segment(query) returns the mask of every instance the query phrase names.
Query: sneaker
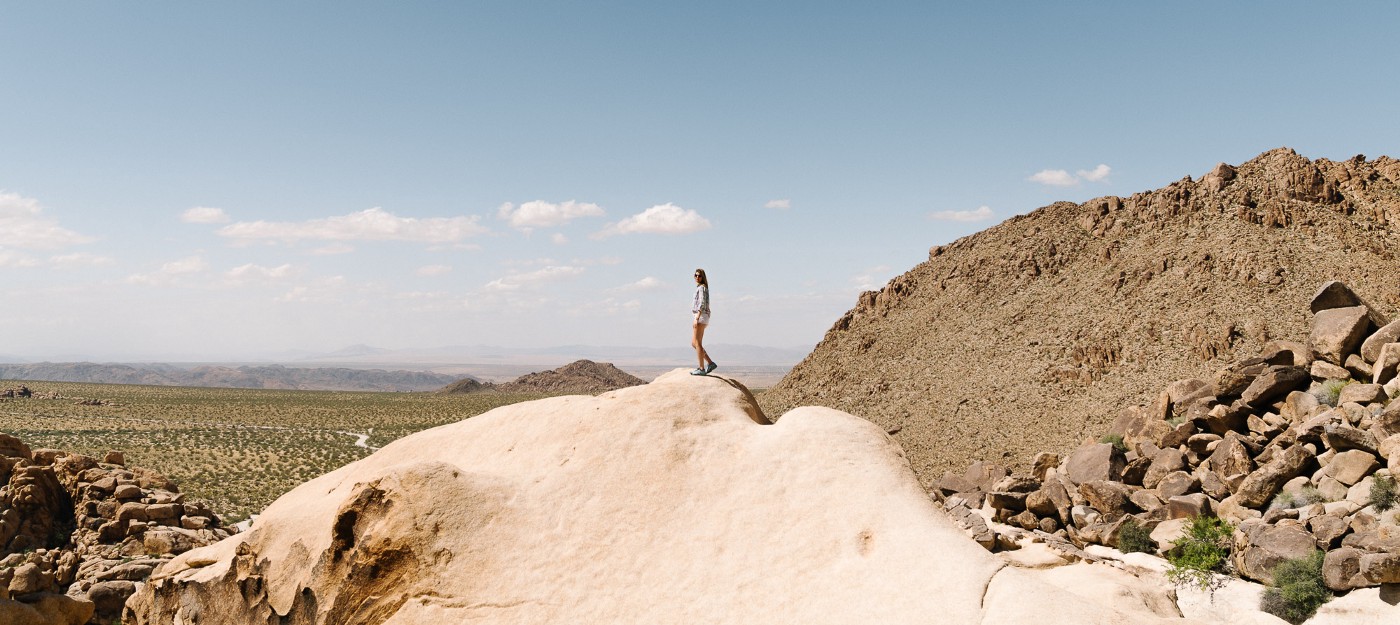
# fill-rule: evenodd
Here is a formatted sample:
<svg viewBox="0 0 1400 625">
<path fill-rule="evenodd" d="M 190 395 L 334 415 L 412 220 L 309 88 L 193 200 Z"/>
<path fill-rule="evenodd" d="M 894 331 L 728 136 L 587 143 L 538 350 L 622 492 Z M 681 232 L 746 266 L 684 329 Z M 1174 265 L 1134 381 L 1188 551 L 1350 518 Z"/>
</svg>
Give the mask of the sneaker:
<svg viewBox="0 0 1400 625">
<path fill-rule="evenodd" d="M 705 369 L 703 373 L 708 374 L 712 372 L 717 368 L 717 364 L 711 361 L 709 365 Z"/>
<path fill-rule="evenodd" d="M 706 370 L 698 368 L 696 368 L 689 373 L 692 375 L 706 375 Z"/>
</svg>

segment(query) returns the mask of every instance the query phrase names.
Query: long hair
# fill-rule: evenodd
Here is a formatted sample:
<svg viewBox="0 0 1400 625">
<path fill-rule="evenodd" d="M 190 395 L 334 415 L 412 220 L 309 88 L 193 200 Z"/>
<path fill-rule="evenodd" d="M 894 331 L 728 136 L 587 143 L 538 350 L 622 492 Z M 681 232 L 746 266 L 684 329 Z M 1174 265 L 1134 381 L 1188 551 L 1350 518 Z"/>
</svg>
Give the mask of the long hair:
<svg viewBox="0 0 1400 625">
<path fill-rule="evenodd" d="M 694 271 L 698 276 L 701 284 L 708 288 L 708 282 L 705 270 L 698 268 Z"/>
</svg>

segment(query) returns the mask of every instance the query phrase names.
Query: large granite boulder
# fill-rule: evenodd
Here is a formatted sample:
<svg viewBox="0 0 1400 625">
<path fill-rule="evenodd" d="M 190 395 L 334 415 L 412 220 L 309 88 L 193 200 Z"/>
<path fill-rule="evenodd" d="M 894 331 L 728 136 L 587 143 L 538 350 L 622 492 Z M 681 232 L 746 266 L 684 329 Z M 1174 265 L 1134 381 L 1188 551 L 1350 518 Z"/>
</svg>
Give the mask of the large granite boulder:
<svg viewBox="0 0 1400 625">
<path fill-rule="evenodd" d="M 649 384 L 592 396 L 572 396 L 516 404 L 400 439 L 369 457 L 306 483 L 280 498 L 243 534 L 180 555 L 157 571 L 127 604 L 126 625 L 197 623 L 204 625 L 383 623 L 389 625 L 484 622 L 498 623 L 1037 623 L 1167 622 L 1161 617 L 1123 614 L 1121 597 L 1082 595 L 1058 587 L 1029 570 L 1008 566 L 953 526 L 921 488 L 901 449 L 878 425 L 828 408 L 796 408 L 771 425 L 742 385 L 719 376 L 695 377 L 679 369 Z"/>
</svg>

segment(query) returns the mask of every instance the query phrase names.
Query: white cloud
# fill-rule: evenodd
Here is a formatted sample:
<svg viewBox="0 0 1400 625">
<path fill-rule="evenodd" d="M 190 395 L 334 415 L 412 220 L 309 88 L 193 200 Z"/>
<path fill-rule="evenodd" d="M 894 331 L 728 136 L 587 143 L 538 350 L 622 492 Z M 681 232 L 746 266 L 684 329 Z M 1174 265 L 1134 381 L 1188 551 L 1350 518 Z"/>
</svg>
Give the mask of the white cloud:
<svg viewBox="0 0 1400 625">
<path fill-rule="evenodd" d="M 334 243 L 329 245 L 320 247 L 309 251 L 309 255 L 336 255 L 349 253 L 355 251 L 355 247 L 351 245 L 343 243 Z"/>
<path fill-rule="evenodd" d="M 1042 170 L 1026 179 L 1030 181 L 1052 186 L 1075 186 L 1084 181 L 1097 182 L 1104 181 L 1111 172 L 1111 167 L 1105 164 L 1100 164 L 1092 170 L 1077 170 L 1074 175 L 1063 169 L 1050 169 Z"/>
<path fill-rule="evenodd" d="M 528 232 L 535 228 L 543 228 L 559 226 L 579 217 L 595 217 L 604 215 L 604 211 L 597 204 L 576 202 L 571 200 L 558 204 L 541 201 L 525 202 L 518 207 L 508 202 L 498 208 L 498 217 L 508 221 L 512 227 Z"/>
<path fill-rule="evenodd" d="M 204 272 L 208 267 L 207 263 L 198 255 L 165 263 L 155 272 L 143 274 L 134 274 L 125 279 L 129 283 L 155 286 L 168 284 L 178 277 Z"/>
<path fill-rule="evenodd" d="M 549 282 L 563 280 L 577 276 L 585 272 L 585 268 L 576 266 L 556 266 L 552 265 L 530 272 L 509 275 L 490 282 L 484 288 L 495 291 L 513 291 L 528 286 L 544 282 Z"/>
<path fill-rule="evenodd" d="M 552 242 L 557 245 L 562 245 L 567 244 L 569 240 L 566 236 L 561 233 L 554 233 L 551 237 Z"/>
<path fill-rule="evenodd" d="M 60 226 L 53 220 L 41 215 L 42 211 L 36 199 L 21 196 L 17 194 L 0 192 L 0 244 L 25 249 L 55 249 L 95 241 L 93 237 L 85 236 Z"/>
<path fill-rule="evenodd" d="M 226 223 L 231 220 L 224 210 L 220 208 L 204 207 L 194 207 L 184 211 L 180 216 L 180 220 L 185 223 L 213 224 L 218 223 Z"/>
<path fill-rule="evenodd" d="M 764 204 L 764 208 L 773 209 L 786 210 L 791 208 L 791 199 L 775 199 L 769 201 Z"/>
<path fill-rule="evenodd" d="M 230 285 L 240 285 L 255 282 L 271 282 L 288 277 L 293 274 L 293 265 L 285 264 L 271 268 L 249 263 L 236 267 L 224 273 Z"/>
<path fill-rule="evenodd" d="M 51 256 L 49 260 L 55 268 L 70 268 L 104 266 L 111 265 L 115 262 L 113 258 L 86 253 L 75 253 L 73 254 Z"/>
<path fill-rule="evenodd" d="M 710 222 L 692 209 L 685 209 L 670 203 L 654 206 L 643 212 L 624 219 L 593 235 L 594 239 L 619 234 L 639 233 L 656 234 L 684 234 L 696 232 L 711 228 Z"/>
<path fill-rule="evenodd" d="M 324 303 L 339 303 L 342 294 L 348 282 L 344 276 L 332 276 L 327 278 L 323 278 L 310 285 L 296 285 L 282 295 L 274 298 L 274 301 L 286 303 L 305 303 L 309 302 Z"/>
<path fill-rule="evenodd" d="M 983 205 L 974 210 L 950 210 L 938 211 L 930 214 L 930 219 L 949 221 L 970 222 L 990 219 L 995 215 L 990 207 Z"/>
<path fill-rule="evenodd" d="M 664 282 L 652 276 L 647 276 L 635 282 L 610 289 L 610 291 L 619 292 L 648 291 L 658 289 L 666 286 Z"/>
<path fill-rule="evenodd" d="M 885 265 L 882 265 L 870 268 L 852 278 L 852 284 L 860 291 L 877 290 L 883 287 L 889 280 L 890 267 Z"/>
<path fill-rule="evenodd" d="M 440 218 L 422 218 L 400 217 L 376 207 L 347 215 L 297 222 L 275 222 L 261 221 L 233 223 L 220 229 L 218 233 L 223 236 L 242 241 L 265 240 L 291 242 L 303 240 L 341 241 L 403 241 L 429 243 L 456 243 L 463 239 L 487 232 L 486 228 L 478 224 L 479 218 L 475 216 Z"/>
<path fill-rule="evenodd" d="M 31 257 L 22 253 L 17 252 L 0 248 L 0 268 L 21 268 L 34 267 L 39 265 L 38 261 Z"/>
<path fill-rule="evenodd" d="M 1030 181 L 1053 186 L 1073 186 L 1078 184 L 1078 180 L 1066 170 L 1053 170 L 1047 169 L 1036 173 L 1027 179 Z"/>
<path fill-rule="evenodd" d="M 1105 164 L 1100 164 L 1092 170 L 1077 170 L 1076 175 L 1080 178 L 1092 182 L 1096 182 L 1104 180 L 1111 173 L 1111 168 Z"/>
<path fill-rule="evenodd" d="M 452 269 L 450 266 L 438 264 L 433 265 L 428 265 L 420 267 L 415 270 L 415 274 L 422 276 L 434 276 L 448 274 Z"/>
</svg>

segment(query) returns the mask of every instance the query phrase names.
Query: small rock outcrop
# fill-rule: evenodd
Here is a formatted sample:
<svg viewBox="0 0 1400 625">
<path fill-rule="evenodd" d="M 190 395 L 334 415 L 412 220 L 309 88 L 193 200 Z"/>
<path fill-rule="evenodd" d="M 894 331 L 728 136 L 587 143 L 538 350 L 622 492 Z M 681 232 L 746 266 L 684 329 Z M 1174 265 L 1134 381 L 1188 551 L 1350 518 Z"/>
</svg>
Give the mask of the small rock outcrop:
<svg viewBox="0 0 1400 625">
<path fill-rule="evenodd" d="M 1187 518 L 1204 515 L 1219 516 L 1235 524 L 1233 566 L 1239 576 L 1263 583 L 1273 583 L 1273 568 L 1284 560 L 1302 558 L 1317 550 L 1325 552 L 1324 577 L 1328 588 L 1341 592 L 1400 581 L 1400 502 L 1395 478 L 1400 475 L 1400 376 L 1376 361 L 1392 349 L 1400 349 L 1395 325 L 1367 305 L 1343 283 L 1329 281 L 1311 299 L 1312 327 L 1306 342 L 1274 342 L 1260 356 L 1227 365 L 1210 380 L 1190 379 L 1172 383 L 1149 405 L 1130 406 L 1113 422 L 1102 442 L 1087 440 L 1062 463 L 1038 462 L 1035 476 L 1020 477 L 1003 468 L 978 461 L 962 474 L 945 473 L 935 490 L 957 519 L 973 501 L 993 520 L 1085 548 L 1092 544 L 1115 546 L 1123 524 L 1131 520 L 1151 532 L 1162 553 L 1170 549 Z M 980 544 L 995 546 L 1006 542 L 972 523 L 961 523 Z"/>
<path fill-rule="evenodd" d="M 110 452 L 101 459 L 50 449 L 34 449 L 8 434 L 0 433 L 0 623 L 109 625 L 120 622 L 123 605 L 157 566 L 179 553 L 216 542 L 231 535 L 214 512 L 202 503 L 187 501 L 175 484 L 159 474 L 137 467 L 125 467 L 122 453 Z"/>
<path fill-rule="evenodd" d="M 389 623 L 401 625 L 486 621 L 493 623 L 843 623 L 1184 623 L 1169 601 L 1148 607 L 1120 596 L 1076 595 L 1039 571 L 1009 566 L 965 537 L 923 492 L 896 442 L 865 420 L 827 408 L 799 408 L 770 425 L 746 389 L 733 380 L 675 370 L 648 384 L 588 397 L 567 396 L 509 405 L 463 421 L 406 436 L 368 457 L 302 485 L 271 504 L 246 533 L 178 556 L 158 570 L 127 604 L 126 625 L 196 623 L 203 625 Z M 1133 575 L 1109 568 L 1119 582 Z"/>
<path fill-rule="evenodd" d="M 645 384 L 645 380 L 627 373 L 610 363 L 601 363 L 583 359 L 556 369 L 531 373 L 521 376 L 510 382 L 499 384 L 483 383 L 470 377 L 462 379 L 439 390 L 440 393 L 471 393 L 493 391 L 512 393 L 575 394 L 595 394 Z"/>
</svg>

